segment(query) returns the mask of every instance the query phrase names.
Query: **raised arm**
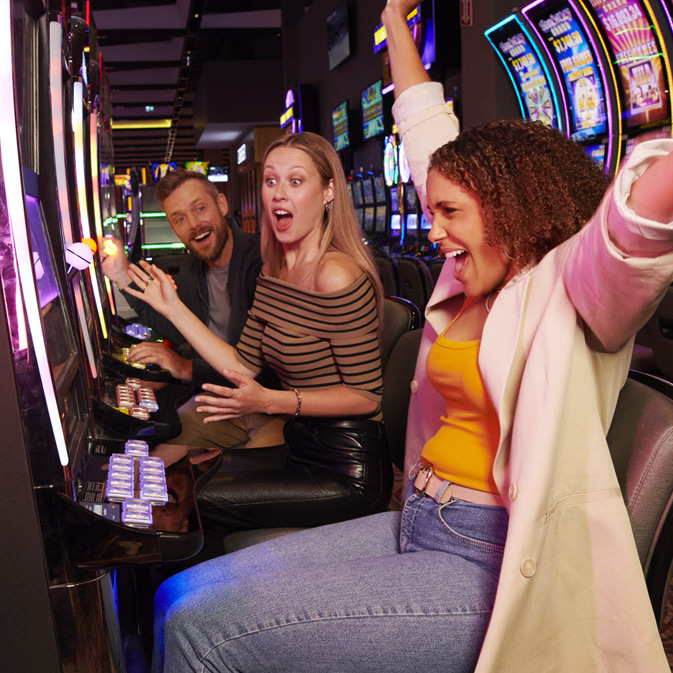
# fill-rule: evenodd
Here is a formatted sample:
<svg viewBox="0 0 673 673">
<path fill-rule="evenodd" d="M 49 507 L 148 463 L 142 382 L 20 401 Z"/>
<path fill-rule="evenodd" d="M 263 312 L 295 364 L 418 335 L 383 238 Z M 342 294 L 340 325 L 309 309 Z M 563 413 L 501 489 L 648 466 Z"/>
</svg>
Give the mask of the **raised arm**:
<svg viewBox="0 0 673 673">
<path fill-rule="evenodd" d="M 662 156 L 654 157 L 652 161 L 633 184 L 626 204 L 637 216 L 660 223 L 673 222 L 673 150 Z M 666 245 L 672 245 L 669 238 Z"/>
<path fill-rule="evenodd" d="M 194 315 L 180 299 L 170 278 L 160 269 L 145 262 L 140 262 L 141 268 L 133 264 L 129 266 L 129 274 L 133 282 L 142 292 L 128 286 L 124 291 L 145 302 L 171 322 L 181 334 L 185 335 L 192 346 L 213 368 L 220 372 L 226 369 L 242 373 L 248 376 L 255 376 L 255 372 L 241 364 L 236 355 L 235 349 L 215 335 L 198 317 Z"/>
<path fill-rule="evenodd" d="M 382 21 L 386 29 L 388 50 L 392 77 L 395 84 L 395 90 L 394 95 L 396 99 L 405 91 L 416 84 L 431 81 L 423 65 L 416 46 L 408 26 L 406 17 L 416 6 L 420 4 L 418 0 L 390 0 L 386 5 L 381 16 Z"/>
<path fill-rule="evenodd" d="M 567 242 L 569 256 L 564 273 L 565 285 L 574 305 L 593 334 L 607 351 L 617 351 L 642 327 L 656 308 L 663 294 L 673 280 L 673 140 L 653 140 L 637 146 L 627 163 L 619 172 L 596 214 L 577 236 Z"/>
</svg>

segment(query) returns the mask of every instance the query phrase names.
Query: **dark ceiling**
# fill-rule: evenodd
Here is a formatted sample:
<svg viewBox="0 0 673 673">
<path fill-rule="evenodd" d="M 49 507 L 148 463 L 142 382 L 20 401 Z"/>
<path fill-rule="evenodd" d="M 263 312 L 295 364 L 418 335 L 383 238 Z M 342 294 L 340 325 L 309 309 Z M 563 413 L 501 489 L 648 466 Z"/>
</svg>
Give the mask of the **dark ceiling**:
<svg viewBox="0 0 673 673">
<path fill-rule="evenodd" d="M 112 117 L 114 122 L 127 121 L 172 119 L 171 128 L 132 130 L 113 129 L 116 169 L 172 160 L 178 163 L 203 158 L 204 147 L 198 147 L 194 131 L 194 98 L 203 64 L 213 61 L 230 62 L 263 60 L 280 61 L 282 57 L 281 30 L 281 0 L 248 0 L 244 2 L 227 0 L 90 0 L 90 9 L 111 91 Z M 240 119 L 240 134 L 247 132 L 246 119 Z M 230 148 L 223 144 L 221 148 L 225 160 Z"/>
</svg>

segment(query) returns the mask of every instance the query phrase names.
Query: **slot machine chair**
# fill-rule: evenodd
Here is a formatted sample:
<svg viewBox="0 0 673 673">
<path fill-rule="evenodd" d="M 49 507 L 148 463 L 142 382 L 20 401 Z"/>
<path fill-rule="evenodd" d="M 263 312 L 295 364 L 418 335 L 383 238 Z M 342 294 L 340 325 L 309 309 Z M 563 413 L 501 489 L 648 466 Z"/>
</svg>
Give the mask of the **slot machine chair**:
<svg viewBox="0 0 673 673">
<path fill-rule="evenodd" d="M 381 255 L 375 255 L 374 260 L 383 288 L 384 297 L 398 296 L 400 293 L 400 281 L 395 261 L 389 257 Z"/>
<path fill-rule="evenodd" d="M 673 285 L 668 289 L 651 318 L 637 334 L 632 367 L 641 371 L 658 372 L 670 381 L 673 381 Z"/>
<path fill-rule="evenodd" d="M 396 258 L 396 264 L 399 276 L 401 280 L 400 293 L 401 295 L 415 304 L 421 312 L 423 312 L 432 292 L 434 285 L 429 269 L 425 263 L 416 258 L 401 256 Z"/>
</svg>

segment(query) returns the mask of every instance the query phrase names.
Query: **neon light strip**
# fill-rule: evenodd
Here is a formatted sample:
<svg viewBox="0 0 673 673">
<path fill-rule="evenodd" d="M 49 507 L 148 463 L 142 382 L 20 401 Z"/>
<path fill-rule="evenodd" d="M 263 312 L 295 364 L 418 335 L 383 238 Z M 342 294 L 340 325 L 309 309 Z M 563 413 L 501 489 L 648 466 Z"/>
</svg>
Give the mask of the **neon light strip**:
<svg viewBox="0 0 673 673">
<path fill-rule="evenodd" d="M 91 170 L 94 213 L 95 226 L 98 243 L 103 238 L 103 227 L 100 202 L 99 169 L 98 142 L 98 138 L 97 134 L 98 128 L 98 115 L 93 112 L 90 114 L 89 127 L 90 166 Z"/>
<path fill-rule="evenodd" d="M 65 136 L 65 130 L 63 111 L 62 52 L 62 26 L 57 22 L 50 22 L 50 98 L 52 118 L 52 131 L 54 143 L 54 152 L 57 186 L 57 194 L 61 219 L 61 226 L 66 247 L 74 242 L 69 201 L 67 171 L 65 161 L 66 153 L 64 140 Z M 89 366 L 93 378 L 97 378 L 97 366 L 89 333 L 83 304 L 78 285 L 75 282 L 75 300 L 82 337 Z"/>
<path fill-rule="evenodd" d="M 67 182 L 67 172 L 65 162 L 66 153 L 64 138 L 63 100 L 62 89 L 62 28 L 58 22 L 50 22 L 50 93 L 52 124 L 59 208 L 61 216 L 61 224 L 64 235 L 66 247 L 73 243 L 74 239 L 72 231 Z"/>
<path fill-rule="evenodd" d="M 86 194 L 85 152 L 84 145 L 83 97 L 84 93 L 83 83 L 78 81 L 73 84 L 73 98 L 72 121 L 74 140 L 76 186 L 79 208 L 80 224 L 83 237 L 91 238 L 91 231 Z M 98 318 L 104 339 L 108 339 L 108 334 L 99 287 L 96 279 L 92 277 L 94 272 L 90 271 L 90 282 L 94 297 Z"/>
<path fill-rule="evenodd" d="M 184 244 L 180 243 L 173 243 L 169 244 L 145 244 L 140 247 L 145 250 L 164 249 L 184 249 Z"/>
<path fill-rule="evenodd" d="M 45 340 L 41 322 L 37 290 L 33 274 L 33 266 L 27 231 L 27 217 L 23 195 L 21 163 L 17 133 L 18 123 L 14 113 L 17 106 L 14 96 L 12 38 L 11 30 L 12 22 L 10 3 L 3 3 L 5 18 L 0 18 L 0 95 L 3 103 L 0 107 L 0 142 L 2 150 L 1 157 L 7 204 L 23 299 L 48 412 L 60 461 L 63 466 L 67 466 L 69 462 L 67 447 L 48 359 Z"/>
<path fill-rule="evenodd" d="M 141 218 L 166 218 L 166 214 L 163 212 L 143 212 L 139 214 Z"/>
<path fill-rule="evenodd" d="M 78 81 L 73 84 L 73 92 L 72 124 L 74 137 L 75 172 L 81 231 L 83 238 L 91 238 L 91 232 L 86 199 L 86 183 L 84 155 L 83 110 L 83 83 Z"/>
<path fill-rule="evenodd" d="M 105 275 L 104 280 L 107 294 L 110 306 L 111 312 L 113 315 L 117 315 L 115 301 L 111 283 L 109 279 Z"/>
</svg>

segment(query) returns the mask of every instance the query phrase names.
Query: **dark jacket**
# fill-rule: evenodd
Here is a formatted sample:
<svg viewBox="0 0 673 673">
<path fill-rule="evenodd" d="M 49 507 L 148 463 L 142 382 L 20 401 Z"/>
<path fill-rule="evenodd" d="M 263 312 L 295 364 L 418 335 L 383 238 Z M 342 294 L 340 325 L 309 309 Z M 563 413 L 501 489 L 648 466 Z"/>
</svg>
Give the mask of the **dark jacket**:
<svg viewBox="0 0 673 673">
<path fill-rule="evenodd" d="M 233 239 L 233 248 L 228 277 L 228 292 L 231 309 L 228 343 L 235 345 L 239 339 L 253 301 L 257 279 L 262 265 L 259 234 L 243 232 L 234 220 L 228 220 Z M 207 264 L 191 254 L 186 256 L 176 280 L 178 294 L 183 303 L 203 322 L 207 325 L 210 311 L 210 301 L 206 276 Z M 129 305 L 136 311 L 141 322 L 152 328 L 158 335 L 176 345 L 181 345 L 187 341 L 170 321 L 141 300 L 126 294 Z M 196 356 L 193 361 L 193 382 L 196 387 L 207 381 L 218 382 L 219 377 L 210 365 L 200 358 Z"/>
</svg>

